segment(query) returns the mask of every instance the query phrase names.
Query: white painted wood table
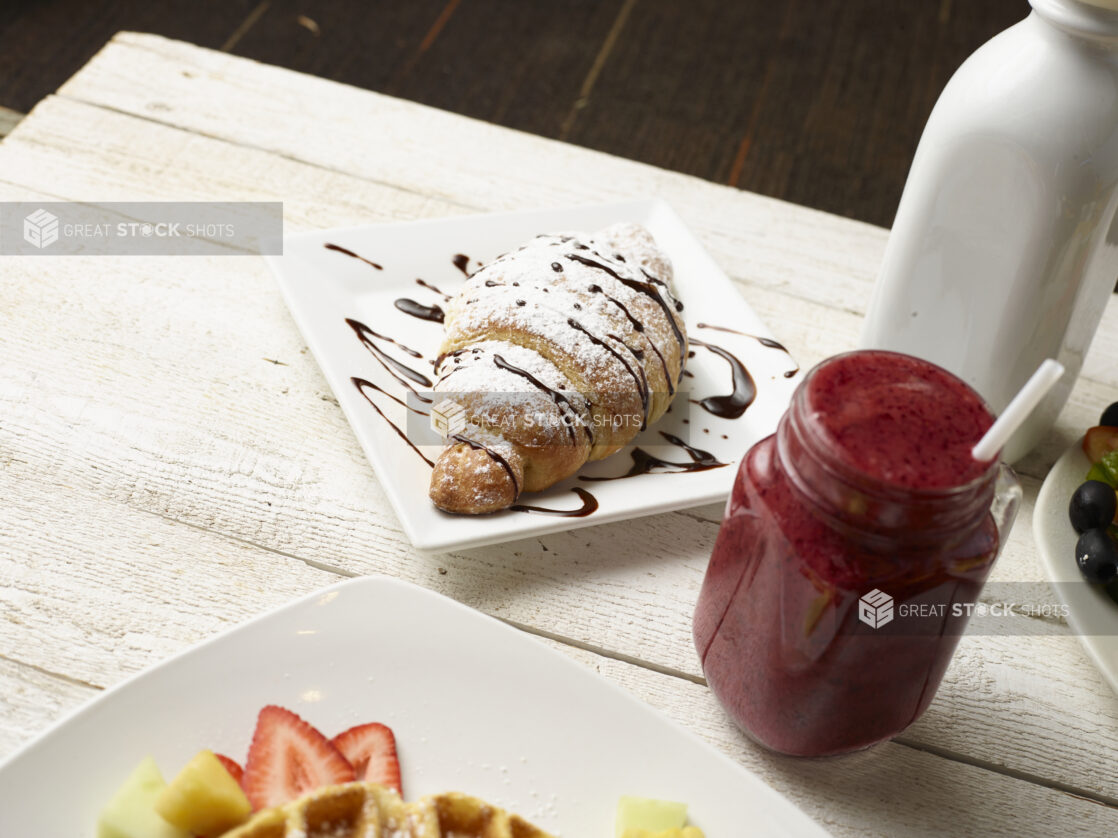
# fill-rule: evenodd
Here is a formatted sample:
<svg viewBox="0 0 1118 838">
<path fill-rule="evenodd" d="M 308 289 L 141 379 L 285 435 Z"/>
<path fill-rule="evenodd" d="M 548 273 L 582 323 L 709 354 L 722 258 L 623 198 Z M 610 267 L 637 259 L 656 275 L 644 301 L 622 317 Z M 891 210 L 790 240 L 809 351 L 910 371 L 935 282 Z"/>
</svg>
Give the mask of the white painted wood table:
<svg viewBox="0 0 1118 838">
<path fill-rule="evenodd" d="M 768 755 L 735 732 L 705 687 L 690 637 L 690 616 L 722 510 L 712 506 L 482 549 L 427 555 L 410 547 L 260 258 L 4 257 L 0 296 L 0 758 L 99 691 L 242 620 L 350 575 L 384 574 L 416 582 L 531 632 L 662 710 L 772 783 L 838 836 L 969 835 L 1118 835 L 1118 703 L 1068 631 L 1036 637 L 1022 616 L 1019 636 L 965 637 L 930 711 L 895 742 L 840 760 L 804 761 Z M 805 366 L 853 346 L 887 233 L 881 229 L 386 97 L 153 36 L 123 33 L 0 143 L 3 200 L 283 200 L 288 231 L 485 211 L 558 206 L 657 195 L 673 204 L 759 313 Z M 1058 453 L 1118 394 L 1118 304 L 1112 299 L 1082 376 L 1054 434 L 1020 468 L 1027 499 L 994 578 L 1036 581 L 1037 598 L 1051 599 L 1035 557 L 1029 524 L 1037 487 Z"/>
</svg>

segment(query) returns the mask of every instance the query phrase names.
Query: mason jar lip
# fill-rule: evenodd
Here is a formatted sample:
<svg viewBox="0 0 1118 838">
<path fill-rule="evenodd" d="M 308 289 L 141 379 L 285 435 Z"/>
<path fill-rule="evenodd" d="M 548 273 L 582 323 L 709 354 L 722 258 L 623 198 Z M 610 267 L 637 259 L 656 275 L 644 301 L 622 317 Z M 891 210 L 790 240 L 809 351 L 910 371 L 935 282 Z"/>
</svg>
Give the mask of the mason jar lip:
<svg viewBox="0 0 1118 838">
<path fill-rule="evenodd" d="M 992 484 L 996 479 L 1000 465 L 1000 453 L 991 460 L 983 472 L 965 483 L 941 487 L 910 487 L 872 474 L 837 456 L 837 447 L 823 436 L 815 422 L 796 422 L 805 442 L 823 470 L 860 491 L 884 497 L 898 498 L 902 496 L 930 502 L 941 500 L 946 503 L 952 499 L 972 496 L 988 483 Z M 990 413 L 994 415 L 988 404 L 976 390 L 956 375 L 934 363 L 906 353 L 880 349 L 858 349 L 831 356 L 818 363 L 807 372 L 794 392 L 791 404 L 783 421 L 793 421 L 793 413 L 809 416 L 807 397 L 810 382 L 821 369 L 843 358 L 871 353 L 913 359 L 937 368 L 966 386 Z"/>
</svg>

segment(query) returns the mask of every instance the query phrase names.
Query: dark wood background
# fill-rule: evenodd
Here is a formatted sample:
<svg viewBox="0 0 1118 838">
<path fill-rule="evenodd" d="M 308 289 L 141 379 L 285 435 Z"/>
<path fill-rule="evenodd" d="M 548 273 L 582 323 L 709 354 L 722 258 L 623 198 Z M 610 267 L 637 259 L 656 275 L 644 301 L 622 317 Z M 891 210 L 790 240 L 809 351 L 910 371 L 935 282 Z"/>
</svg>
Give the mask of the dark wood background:
<svg viewBox="0 0 1118 838">
<path fill-rule="evenodd" d="M 1027 0 L 163 0 L 0 0 L 0 105 L 24 113 L 76 71 L 119 29 L 149 31 L 352 84 L 881 225 L 890 225 L 920 132 L 942 87 L 965 57 L 992 35 L 1028 15 Z"/>
</svg>

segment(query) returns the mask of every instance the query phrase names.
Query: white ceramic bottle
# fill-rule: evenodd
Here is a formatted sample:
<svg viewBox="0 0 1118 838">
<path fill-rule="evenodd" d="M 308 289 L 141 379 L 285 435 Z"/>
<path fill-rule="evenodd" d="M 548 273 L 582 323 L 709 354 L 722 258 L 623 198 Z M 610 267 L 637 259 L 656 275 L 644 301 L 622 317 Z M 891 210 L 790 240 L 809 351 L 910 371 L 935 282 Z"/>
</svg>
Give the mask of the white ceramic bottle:
<svg viewBox="0 0 1118 838">
<path fill-rule="evenodd" d="M 936 362 L 967 380 L 999 413 L 1045 358 L 1057 358 L 1068 372 L 1006 448 L 1002 457 L 1011 463 L 1031 450 L 1050 428 L 1069 394 L 1118 275 L 1118 0 L 1031 0 L 1032 15 L 984 45 L 959 68 L 937 102 L 920 142 L 900 204 L 862 334 L 862 346 L 906 352 Z"/>
</svg>

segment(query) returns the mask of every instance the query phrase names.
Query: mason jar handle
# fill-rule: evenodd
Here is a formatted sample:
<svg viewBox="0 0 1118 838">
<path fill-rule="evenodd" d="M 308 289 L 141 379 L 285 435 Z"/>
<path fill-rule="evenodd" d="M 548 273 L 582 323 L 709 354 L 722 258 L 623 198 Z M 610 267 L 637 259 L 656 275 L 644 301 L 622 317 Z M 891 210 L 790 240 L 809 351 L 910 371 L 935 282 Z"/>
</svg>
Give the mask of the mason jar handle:
<svg viewBox="0 0 1118 838">
<path fill-rule="evenodd" d="M 1023 490 L 1014 470 L 1004 462 L 999 464 L 995 485 L 995 495 L 991 507 L 991 514 L 998 529 L 1000 550 L 1006 543 L 1023 497 Z"/>
</svg>

